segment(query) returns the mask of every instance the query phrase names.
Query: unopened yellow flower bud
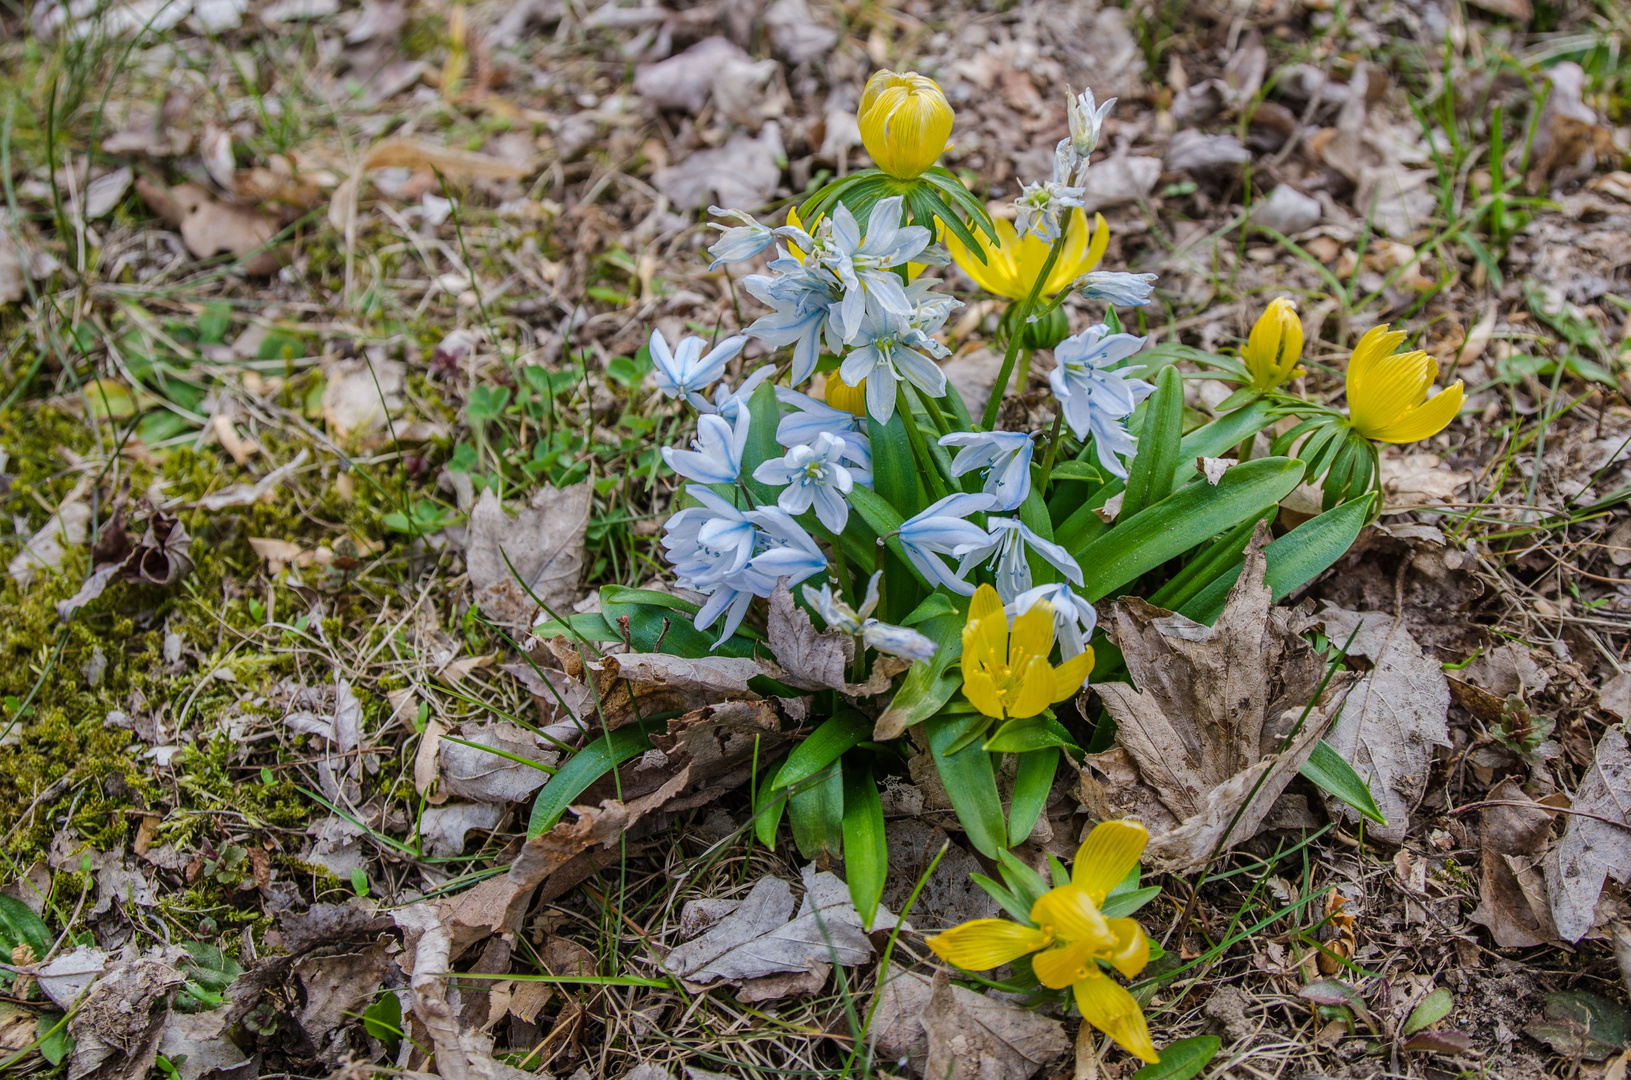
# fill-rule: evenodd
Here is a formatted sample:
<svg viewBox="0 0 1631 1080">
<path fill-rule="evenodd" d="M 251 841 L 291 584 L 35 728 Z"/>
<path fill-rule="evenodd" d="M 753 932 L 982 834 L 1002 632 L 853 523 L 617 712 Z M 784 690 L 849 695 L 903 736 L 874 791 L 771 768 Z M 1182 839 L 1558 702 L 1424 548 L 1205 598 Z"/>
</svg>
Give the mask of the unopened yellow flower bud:
<svg viewBox="0 0 1631 1080">
<path fill-rule="evenodd" d="M 933 80 L 913 72 L 898 73 L 881 69 L 867 81 L 859 109 L 859 125 L 864 146 L 879 169 L 901 180 L 915 178 L 933 165 L 945 148 L 953 125 L 954 112 L 940 88 Z"/>
<path fill-rule="evenodd" d="M 849 412 L 857 416 L 867 415 L 866 402 L 866 378 L 862 379 L 857 385 L 852 387 L 845 383 L 837 370 L 828 373 L 825 383 L 824 395 L 825 402 L 831 407 Z"/>
<path fill-rule="evenodd" d="M 1297 367 L 1304 345 L 1304 333 L 1292 299 L 1278 297 L 1271 302 L 1252 328 L 1247 343 L 1241 350 L 1241 355 L 1251 379 L 1251 386 L 1260 390 L 1269 390 L 1294 377 L 1304 374 L 1303 369 Z"/>
</svg>

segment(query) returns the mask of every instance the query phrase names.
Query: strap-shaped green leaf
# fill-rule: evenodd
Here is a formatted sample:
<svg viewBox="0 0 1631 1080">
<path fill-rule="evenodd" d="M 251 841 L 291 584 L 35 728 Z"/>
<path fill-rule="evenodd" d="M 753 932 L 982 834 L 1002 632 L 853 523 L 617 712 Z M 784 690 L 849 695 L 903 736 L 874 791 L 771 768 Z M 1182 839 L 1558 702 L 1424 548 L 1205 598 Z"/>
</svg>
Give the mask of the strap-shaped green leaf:
<svg viewBox="0 0 1631 1080">
<path fill-rule="evenodd" d="M 1001 801 L 997 788 L 990 755 L 976 745 L 971 745 L 954 754 L 947 755 L 944 751 L 956 733 L 956 725 L 944 717 L 935 716 L 925 720 L 925 730 L 930 744 L 931 756 L 961 825 L 977 850 L 991 859 L 1007 847 Z"/>
<path fill-rule="evenodd" d="M 1195 460 L 1200 457 L 1219 457 L 1274 423 L 1275 418 L 1267 401 L 1259 398 L 1192 431 L 1183 437 L 1177 476 L 1179 483 L 1200 478 L 1193 468 Z"/>
<path fill-rule="evenodd" d="M 1021 844 L 1029 837 L 1047 804 L 1058 765 L 1060 750 L 1056 745 L 1020 753 L 1009 815 L 1009 837 L 1012 844 Z"/>
<path fill-rule="evenodd" d="M 855 709 L 846 709 L 822 723 L 792 751 L 770 785 L 771 789 L 779 789 L 802 781 L 816 774 L 871 735 L 873 722 Z"/>
<path fill-rule="evenodd" d="M 553 828 L 571 802 L 597 780 L 624 761 L 653 747 L 647 734 L 637 726 L 626 726 L 612 731 L 589 742 L 561 767 L 539 792 L 534 804 L 527 831 L 528 838 L 532 839 Z"/>
<path fill-rule="evenodd" d="M 1177 610 L 1224 572 L 1243 561 L 1243 553 L 1259 521 L 1272 520 L 1279 510 L 1274 505 L 1243 521 L 1202 549 L 1169 581 L 1148 598 L 1155 607 Z"/>
<path fill-rule="evenodd" d="M 1183 418 L 1183 392 L 1181 376 L 1173 366 L 1167 366 L 1160 374 L 1155 392 L 1148 401 L 1136 453 L 1130 465 L 1121 514 L 1129 518 L 1167 497 L 1173 489 L 1175 475 L 1180 461 Z"/>
<path fill-rule="evenodd" d="M 874 483 L 872 489 L 900 514 L 902 519 L 911 517 L 922 509 L 918 494 L 918 464 L 912 452 L 910 438 L 906 429 L 908 419 L 898 407 L 887 423 L 880 424 L 875 420 L 868 421 Z"/>
<path fill-rule="evenodd" d="M 757 386 L 748 403 L 750 421 L 740 474 L 759 505 L 773 503 L 780 489 L 753 479 L 753 472 L 764 461 L 782 456 L 784 452 L 775 437 L 780 419 L 774 385 L 770 379 Z"/>
<path fill-rule="evenodd" d="M 1226 471 L 1216 486 L 1206 483 L 1188 485 L 1116 526 L 1074 552 L 1082 567 L 1085 578 L 1081 593 L 1090 602 L 1103 598 L 1153 568 L 1281 500 L 1301 481 L 1303 463 L 1288 458 L 1264 458 L 1238 465 Z"/>
<path fill-rule="evenodd" d="M 1321 739 L 1316 745 L 1313 752 L 1299 771 L 1301 775 L 1329 794 L 1355 809 L 1362 815 L 1380 824 L 1386 824 L 1386 819 L 1373 797 L 1367 783 L 1337 751 Z"/>
<path fill-rule="evenodd" d="M 843 763 L 841 759 L 832 765 L 826 779 L 806 785 L 792 794 L 788 806 L 788 815 L 795 843 L 801 855 L 806 859 L 834 862 L 843 857 L 843 814 L 844 798 Z"/>
<path fill-rule="evenodd" d="M 843 796 L 843 830 L 846 874 L 852 901 L 861 917 L 863 928 L 870 930 L 875 917 L 888 872 L 886 839 L 880 795 L 870 761 L 853 760 L 846 763 Z"/>
<path fill-rule="evenodd" d="M 902 680 L 888 709 L 879 722 L 894 730 L 904 730 L 938 713 L 962 685 L 961 672 L 953 673 L 948 670 L 961 659 L 962 630 L 966 620 L 967 598 L 949 598 L 951 610 L 916 623 L 915 628 L 936 643 L 936 652 L 929 661 L 915 661 Z M 929 597 L 930 601 L 944 593 L 936 593 Z"/>
<path fill-rule="evenodd" d="M 1353 544 L 1368 517 L 1371 496 L 1366 496 L 1317 515 L 1267 545 L 1264 550 L 1266 559 L 1265 580 L 1275 600 L 1281 599 L 1336 562 Z M 1239 564 L 1235 568 L 1224 572 L 1179 610 L 1187 617 L 1210 626 L 1220 616 L 1228 593 L 1239 577 Z M 1225 479 L 1232 473 L 1256 463 L 1249 463 L 1225 473 Z"/>
</svg>

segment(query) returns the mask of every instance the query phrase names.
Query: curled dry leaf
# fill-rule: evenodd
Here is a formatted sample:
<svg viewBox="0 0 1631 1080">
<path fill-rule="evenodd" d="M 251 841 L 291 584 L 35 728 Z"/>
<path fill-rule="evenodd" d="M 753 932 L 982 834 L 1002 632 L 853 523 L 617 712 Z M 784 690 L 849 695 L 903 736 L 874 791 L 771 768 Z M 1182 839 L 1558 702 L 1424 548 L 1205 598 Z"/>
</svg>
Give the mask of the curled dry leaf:
<svg viewBox="0 0 1631 1080">
<path fill-rule="evenodd" d="M 188 954 L 178 946 L 159 948 L 146 955 L 119 961 L 109 967 L 82 998 L 80 1009 L 70 1017 L 67 1030 L 75 1045 L 67 1068 L 70 1080 L 78 1080 L 94 1073 L 99 1080 L 144 1080 L 154 1064 L 169 1015 L 169 995 L 185 981 L 181 968 Z"/>
<path fill-rule="evenodd" d="M 888 690 L 894 677 L 909 669 L 911 661 L 882 654 L 875 659 L 868 679 L 862 683 L 848 683 L 846 676 L 854 655 L 854 640 L 850 635 L 832 630 L 817 633 L 808 613 L 796 605 L 785 583 L 781 580 L 770 597 L 767 634 L 775 662 L 761 657 L 755 663 L 769 676 L 796 688 L 811 691 L 833 689 L 851 697 L 873 696 Z"/>
<path fill-rule="evenodd" d="M 153 211 L 180 230 L 184 244 L 195 257 L 208 258 L 221 254 L 249 257 L 242 266 L 246 273 L 263 276 L 275 273 L 287 260 L 280 251 L 266 247 L 279 230 L 276 222 L 269 216 L 251 208 L 220 202 L 199 186 L 189 183 L 167 188 L 140 176 L 135 182 L 136 190 Z"/>
<path fill-rule="evenodd" d="M 426 741 L 433 741 L 439 746 L 439 772 L 442 790 L 453 796 L 485 803 L 507 804 L 527 799 L 550 778 L 545 771 L 513 759 L 518 756 L 553 768 L 561 755 L 532 733 L 508 721 L 487 724 L 464 724 L 455 739 L 431 738 L 427 728 Z M 487 747 L 515 757 L 504 756 L 481 747 Z"/>
<path fill-rule="evenodd" d="M 124 506 L 120 507 L 93 551 L 94 569 L 75 595 L 56 604 L 59 618 L 67 621 L 76 610 L 99 596 L 113 580 L 167 586 L 190 573 L 194 565 L 190 552 L 192 540 L 176 515 L 161 511 L 151 514 L 140 541 L 132 542 L 124 520 Z"/>
<path fill-rule="evenodd" d="M 1518 803 L 1523 805 L 1491 805 L 1481 810 L 1480 833 L 1481 857 L 1480 903 L 1468 918 L 1488 928 L 1497 946 L 1504 948 L 1526 948 L 1559 940 L 1550 911 L 1540 857 L 1546 848 L 1555 809 L 1529 798 L 1516 778 L 1508 776 L 1489 792 L 1488 801 L 1495 803 Z"/>
<path fill-rule="evenodd" d="M 1328 638 L 1336 645 L 1352 639 L 1348 654 L 1369 660 L 1373 667 L 1355 683 L 1326 741 L 1368 783 L 1371 794 L 1386 818 L 1385 824 L 1369 823 L 1367 831 L 1392 844 L 1402 843 L 1409 825 L 1409 818 L 1425 789 L 1434 745 L 1450 745 L 1446 720 L 1451 695 L 1440 663 L 1421 648 L 1403 625 L 1386 614 L 1350 612 L 1330 605 L 1321 615 Z M 1355 817 L 1357 812 L 1334 800 L 1329 800 L 1332 812 Z"/>
<path fill-rule="evenodd" d="M 1241 843 L 1255 835 L 1279 795 L 1307 759 L 1341 702 L 1343 686 L 1331 685 L 1290 745 L 1280 749 L 1319 684 L 1324 662 L 1292 628 L 1290 612 L 1275 608 L 1264 581 L 1266 533 L 1260 528 L 1247 551 L 1245 567 L 1214 627 L 1206 627 L 1133 598 L 1117 602 L 1112 618 L 1115 637 L 1137 689 L 1123 682 L 1094 686 L 1118 725 L 1120 751 L 1088 758 L 1109 783 L 1102 785 L 1084 772 L 1083 792 L 1098 796 L 1088 804 L 1121 814 L 1143 814 L 1153 836 L 1148 853 L 1156 866 L 1178 873 L 1205 862 L 1220 842 Z"/>
<path fill-rule="evenodd" d="M 394 938 L 382 934 L 374 943 L 359 951 L 334 955 L 309 955 L 296 960 L 293 971 L 301 986 L 304 1004 L 295 1018 L 301 1032 L 326 1065 L 333 1068 L 350 1050 L 343 1033 L 333 1038 L 355 1012 L 366 1006 L 368 997 L 378 991 L 389 970 L 393 955 L 399 950 Z"/>
<path fill-rule="evenodd" d="M 586 529 L 591 508 L 592 484 L 585 482 L 565 489 L 541 488 L 533 496 L 529 506 L 512 519 L 491 489 L 484 490 L 471 513 L 465 543 L 467 568 L 474 597 L 482 614 L 501 626 L 513 628 L 529 627 L 538 608 L 533 596 L 557 613 L 568 610 L 578 597 Z"/>
<path fill-rule="evenodd" d="M 1594 762 L 1581 781 L 1560 841 L 1544 856 L 1543 864 L 1553 920 L 1560 938 L 1575 943 L 1595 927 L 1598 898 L 1608 877 L 1624 885 L 1631 877 L 1631 756 L 1624 731 L 1611 727 L 1598 744 Z"/>
</svg>

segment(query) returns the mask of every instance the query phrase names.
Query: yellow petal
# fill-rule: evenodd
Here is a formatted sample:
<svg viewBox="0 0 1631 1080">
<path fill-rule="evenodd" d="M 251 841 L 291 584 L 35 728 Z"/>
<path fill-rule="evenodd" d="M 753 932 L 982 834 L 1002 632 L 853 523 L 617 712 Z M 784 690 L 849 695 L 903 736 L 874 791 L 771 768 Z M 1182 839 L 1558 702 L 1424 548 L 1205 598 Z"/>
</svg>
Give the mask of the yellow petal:
<svg viewBox="0 0 1631 1080">
<path fill-rule="evenodd" d="M 1063 989 L 1088 976 L 1098 969 L 1089 944 L 1076 942 L 1039 952 L 1032 960 L 1033 971 L 1042 984 L 1052 989 Z"/>
<path fill-rule="evenodd" d="M 1160 1060 L 1153 1046 L 1144 1016 L 1137 1002 L 1127 990 L 1101 972 L 1074 984 L 1073 989 L 1077 1005 L 1086 1021 L 1107 1034 L 1124 1049 L 1148 1063 L 1156 1063 Z"/>
<path fill-rule="evenodd" d="M 1015 619 L 1009 644 L 1008 660 L 1011 666 L 1016 668 L 1023 664 L 1027 665 L 1032 658 L 1040 657 L 1045 660 L 1052 651 L 1054 635 L 1054 618 L 1052 605 L 1044 601 L 1036 603 L 1027 611 Z"/>
<path fill-rule="evenodd" d="M 982 971 L 997 967 L 1049 945 L 1049 939 L 1042 931 L 1006 920 L 982 919 L 965 923 L 928 939 L 927 944 L 942 959 L 964 970 Z"/>
<path fill-rule="evenodd" d="M 866 415 L 865 395 L 866 391 L 866 379 L 863 377 L 858 384 L 852 387 L 844 381 L 839 372 L 835 370 L 826 375 L 823 394 L 824 400 L 829 406 L 846 411 L 858 416 Z"/>
<path fill-rule="evenodd" d="M 965 654 L 963 692 L 970 702 L 984 715 L 1000 719 L 1004 716 L 1001 694 L 998 691 L 990 674 L 982 668 L 970 665 Z"/>
<path fill-rule="evenodd" d="M 1046 658 L 1042 655 L 1029 657 L 1022 668 L 1010 668 L 1017 685 L 1006 703 L 1008 715 L 1013 718 L 1023 718 L 1037 715 L 1053 703 L 1053 692 L 1055 685 L 1054 673 Z"/>
<path fill-rule="evenodd" d="M 1044 295 L 1051 296 L 1070 286 L 1076 278 L 1089 271 L 1090 240 L 1097 242 L 1099 236 L 1091 231 L 1083 209 L 1074 208 L 1068 219 L 1065 245 L 1043 288 Z"/>
<path fill-rule="evenodd" d="M 1072 871 L 1072 884 L 1084 890 L 1096 906 L 1101 905 L 1109 891 L 1114 888 L 1136 867 L 1148 841 L 1148 834 L 1144 826 L 1135 819 L 1100 822 L 1090 832 L 1078 849 Z"/>
<path fill-rule="evenodd" d="M 1107 959 L 1125 977 L 1132 978 L 1141 972 L 1148 963 L 1150 955 L 1149 942 L 1140 925 L 1133 918 L 1114 918 L 1107 921 L 1117 940 L 1115 948 Z"/>
<path fill-rule="evenodd" d="M 805 226 L 798 214 L 795 205 L 790 204 L 787 211 L 786 224 L 804 231 Z M 792 243 L 788 243 L 788 249 L 790 254 L 801 263 L 805 262 L 806 253 Z"/>
<path fill-rule="evenodd" d="M 1294 302 L 1287 297 L 1277 297 L 1268 306 L 1252 328 L 1246 345 L 1241 350 L 1242 358 L 1252 376 L 1252 385 L 1260 389 L 1269 389 L 1282 383 L 1295 367 L 1304 346 L 1303 328 L 1296 314 Z"/>
<path fill-rule="evenodd" d="M 1420 405 L 1408 410 L 1380 430 L 1369 433 L 1369 437 L 1381 442 L 1402 443 L 1424 439 L 1438 433 L 1454 419 L 1463 404 L 1464 394 L 1463 384 L 1460 380 Z"/>
<path fill-rule="evenodd" d="M 953 111 L 940 88 L 933 80 L 913 72 L 898 73 L 881 69 L 868 80 L 858 112 L 858 120 L 864 146 L 878 168 L 898 178 L 909 179 L 917 176 L 931 166 L 945 148 L 954 120 Z"/>
<path fill-rule="evenodd" d="M 995 618 L 1006 619 L 1001 599 L 995 588 L 988 584 L 982 584 L 977 589 L 971 600 L 968 621 L 972 622 Z"/>
<path fill-rule="evenodd" d="M 1363 335 L 1351 354 L 1345 376 L 1346 392 L 1351 405 L 1356 400 L 1372 400 L 1375 396 L 1373 374 L 1378 364 L 1393 353 L 1406 336 L 1402 331 L 1390 331 L 1386 325 L 1378 325 Z"/>
<path fill-rule="evenodd" d="M 1095 657 L 1093 649 L 1088 645 L 1082 654 L 1065 661 L 1054 669 L 1055 687 L 1053 693 L 1053 702 L 1063 701 L 1073 696 L 1079 691 L 1094 667 Z"/>
<path fill-rule="evenodd" d="M 1086 890 L 1074 884 L 1070 884 L 1049 890 L 1036 901 L 1031 912 L 1032 921 L 1061 941 L 1086 943 L 1095 951 L 1107 951 L 1115 946 L 1115 938 L 1104 917 L 1093 903 Z"/>
<path fill-rule="evenodd" d="M 1350 420 L 1355 428 L 1368 437 L 1386 428 L 1409 409 L 1422 402 L 1437 373 L 1437 362 L 1424 352 L 1419 350 L 1388 356 L 1374 363 L 1367 372 L 1363 392 L 1349 395 Z"/>
<path fill-rule="evenodd" d="M 982 230 L 974 229 L 973 233 L 985 255 L 984 262 L 950 230 L 941 230 L 941 236 L 951 257 L 981 288 L 996 295 L 1011 299 L 1021 299 L 1025 294 L 1019 281 L 1012 257 L 1012 250 L 1018 242 L 1012 224 L 997 218 L 994 223 L 999 239 L 994 245 Z"/>
</svg>

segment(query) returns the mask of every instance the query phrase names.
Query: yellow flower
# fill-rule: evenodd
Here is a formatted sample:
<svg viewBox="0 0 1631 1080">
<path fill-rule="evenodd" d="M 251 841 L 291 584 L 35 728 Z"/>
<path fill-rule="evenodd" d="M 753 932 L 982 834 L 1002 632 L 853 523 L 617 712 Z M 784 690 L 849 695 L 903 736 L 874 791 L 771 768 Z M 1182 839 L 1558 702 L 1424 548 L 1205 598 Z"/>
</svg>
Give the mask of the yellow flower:
<svg viewBox="0 0 1631 1080">
<path fill-rule="evenodd" d="M 1442 430 L 1457 414 L 1465 397 L 1461 380 L 1427 399 L 1427 394 L 1438 374 L 1437 361 L 1422 350 L 1394 353 L 1406 335 L 1401 331 L 1391 331 L 1380 325 L 1363 336 L 1352 353 L 1345 378 L 1351 426 L 1363 436 L 1380 442 L 1403 443 L 1424 439 Z"/>
<path fill-rule="evenodd" d="M 898 73 L 881 69 L 867 81 L 859 109 L 859 125 L 864 146 L 878 168 L 889 175 L 902 179 L 913 179 L 933 165 L 945 148 L 953 125 L 953 111 L 940 88 L 933 80 L 913 72 Z"/>
<path fill-rule="evenodd" d="M 1128 820 L 1099 823 L 1090 833 L 1077 852 L 1070 883 L 1050 890 L 1037 899 L 1030 913 L 1031 927 L 999 919 L 972 920 L 929 939 L 927 944 L 940 958 L 964 970 L 988 970 L 1035 952 L 1031 967 L 1040 982 L 1051 989 L 1071 988 L 1083 1018 L 1130 1052 L 1149 1063 L 1159 1062 L 1139 1003 L 1099 965 L 1101 961 L 1131 979 L 1148 964 L 1150 943 L 1133 918 L 1106 918 L 1100 910 L 1108 893 L 1136 867 L 1149 837 L 1140 822 Z"/>
<path fill-rule="evenodd" d="M 1036 715 L 1044 709 L 1077 693 L 1094 666 L 1094 654 L 1091 648 L 1055 667 L 1048 662 L 1054 643 L 1054 618 L 1051 604 L 1039 602 L 1015 619 L 1011 634 L 1000 596 L 991 585 L 981 585 L 974 595 L 963 633 L 962 663 L 965 695 L 982 714 L 997 718 L 1023 718 Z"/>
<path fill-rule="evenodd" d="M 1039 276 L 1050 246 L 1033 233 L 1019 239 L 1011 222 L 998 218 L 993 221 L 999 240 L 995 245 L 979 230 L 974 233 L 985 256 L 985 262 L 948 230 L 942 230 L 942 238 L 951 257 L 981 287 L 992 294 L 1014 300 L 1024 300 Z M 1085 213 L 1078 207 L 1072 211 L 1067 227 L 1065 245 L 1042 289 L 1042 295 L 1051 296 L 1070 286 L 1075 279 L 1092 270 L 1102 258 L 1108 243 L 1108 231 L 1102 215 L 1095 215 L 1093 228 L 1089 230 Z"/>
<path fill-rule="evenodd" d="M 1252 328 L 1247 343 L 1241 350 L 1241 356 L 1251 377 L 1251 386 L 1260 390 L 1269 390 L 1292 378 L 1305 374 L 1305 370 L 1297 366 L 1304 344 L 1303 328 L 1296 313 L 1294 300 L 1278 296 L 1268 306 Z"/>
<path fill-rule="evenodd" d="M 865 396 L 866 392 L 866 379 L 862 378 L 858 384 L 852 387 L 845 383 L 836 370 L 827 373 L 823 394 L 825 402 L 831 407 L 849 412 L 857 416 L 866 416 Z"/>
</svg>

